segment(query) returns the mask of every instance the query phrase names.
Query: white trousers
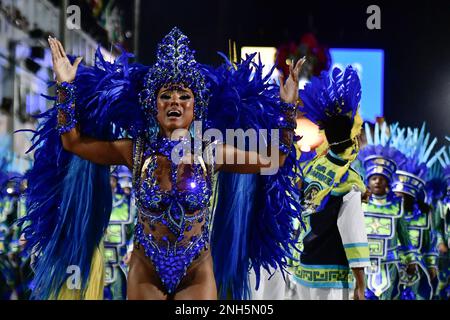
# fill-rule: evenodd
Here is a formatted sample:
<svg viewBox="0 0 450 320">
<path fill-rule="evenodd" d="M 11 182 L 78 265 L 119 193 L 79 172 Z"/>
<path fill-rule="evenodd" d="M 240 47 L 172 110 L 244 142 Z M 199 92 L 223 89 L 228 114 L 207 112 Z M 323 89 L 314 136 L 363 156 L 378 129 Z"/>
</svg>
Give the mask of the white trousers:
<svg viewBox="0 0 450 320">
<path fill-rule="evenodd" d="M 261 270 L 260 281 L 258 290 L 255 290 L 256 281 L 256 277 L 253 268 L 250 273 L 251 299 L 254 300 L 281 300 L 285 299 L 285 292 L 286 284 L 280 271 L 276 270 L 273 275 L 269 281 L 270 274 L 264 269 Z"/>
<path fill-rule="evenodd" d="M 351 300 L 353 295 L 353 289 L 329 288 L 312 288 L 304 286 L 298 283 L 291 279 L 291 284 L 294 284 L 295 292 L 292 296 L 292 300 Z"/>
</svg>

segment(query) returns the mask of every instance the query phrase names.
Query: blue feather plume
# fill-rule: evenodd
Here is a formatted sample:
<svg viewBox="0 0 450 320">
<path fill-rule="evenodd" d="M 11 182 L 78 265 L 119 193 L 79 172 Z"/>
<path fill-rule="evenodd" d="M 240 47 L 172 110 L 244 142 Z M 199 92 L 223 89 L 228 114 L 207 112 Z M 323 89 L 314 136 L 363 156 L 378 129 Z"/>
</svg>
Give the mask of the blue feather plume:
<svg viewBox="0 0 450 320">
<path fill-rule="evenodd" d="M 67 267 L 74 265 L 80 268 L 82 280 L 82 291 L 86 288 L 92 256 L 102 237 L 109 220 L 111 209 L 111 192 L 109 182 L 109 167 L 94 164 L 67 152 L 63 149 L 60 137 L 56 129 L 57 119 L 57 110 L 53 108 L 37 116 L 40 123 L 32 138 L 32 146 L 29 151 L 34 150 L 34 165 L 27 174 L 28 184 L 26 205 L 28 214 L 20 223 L 28 222 L 24 230 L 27 241 L 26 248 L 36 254 L 32 299 L 53 299 L 63 285 L 67 277 Z M 111 63 L 105 61 L 98 48 L 96 55 L 95 67 L 79 66 L 75 80 L 76 92 L 76 108 L 81 129 L 83 134 L 103 140 L 112 140 L 127 135 L 135 135 L 145 129 L 138 103 L 137 93 L 146 68 L 136 64 L 128 64 L 129 54 L 123 52 L 115 62 Z"/>
<path fill-rule="evenodd" d="M 388 129 L 387 123 L 385 121 L 381 126 L 377 123 L 375 123 L 374 132 L 373 137 L 368 123 L 365 124 L 365 132 L 367 143 L 360 151 L 358 155 L 359 160 L 364 161 L 367 157 L 375 155 L 384 157 L 384 158 L 392 160 L 396 163 L 397 167 L 403 166 L 406 161 L 406 157 L 398 150 L 394 147 L 392 142 L 391 135 L 387 133 Z M 396 130 L 397 124 L 393 125 L 391 130 Z"/>
<path fill-rule="evenodd" d="M 429 169 L 427 173 L 426 180 L 426 184 L 425 188 L 430 204 L 435 205 L 439 201 L 443 199 L 446 194 L 447 184 L 445 180 L 444 170 L 439 162 L 435 162 Z"/>
<path fill-rule="evenodd" d="M 349 65 L 343 72 L 338 68 L 334 68 L 330 77 L 327 72 L 323 71 L 319 77 L 313 77 L 310 82 L 305 85 L 304 89 L 300 90 L 300 97 L 304 105 L 300 110 L 305 113 L 304 116 L 322 128 L 327 121 L 331 118 L 338 115 L 348 115 L 352 120 L 355 117 L 361 97 L 361 85 L 356 71 Z"/>
<path fill-rule="evenodd" d="M 398 166 L 398 169 L 411 173 L 422 179 L 426 179 L 426 175 L 429 168 L 438 161 L 440 156 L 443 152 L 443 149 L 440 149 L 431 156 L 433 148 L 434 148 L 437 142 L 437 138 L 434 138 L 430 143 L 430 133 L 426 132 L 425 122 L 421 128 L 400 128 L 396 123 L 395 128 L 391 128 L 391 133 L 392 145 L 401 152 L 402 152 L 407 159 L 403 164 Z"/>
</svg>

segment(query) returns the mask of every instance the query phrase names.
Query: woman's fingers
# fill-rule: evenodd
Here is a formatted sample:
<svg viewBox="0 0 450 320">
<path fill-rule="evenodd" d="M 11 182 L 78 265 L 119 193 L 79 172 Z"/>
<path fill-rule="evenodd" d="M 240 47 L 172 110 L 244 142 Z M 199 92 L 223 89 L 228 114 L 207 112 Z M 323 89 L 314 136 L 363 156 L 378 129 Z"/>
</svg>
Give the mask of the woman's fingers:
<svg viewBox="0 0 450 320">
<path fill-rule="evenodd" d="M 279 86 L 282 87 L 284 86 L 284 76 L 283 72 L 280 72 L 279 77 Z"/>
<path fill-rule="evenodd" d="M 292 79 L 295 81 L 293 82 L 298 82 L 298 78 L 296 69 L 293 69 L 292 72 L 291 77 L 292 75 Z"/>
<path fill-rule="evenodd" d="M 55 59 L 53 51 L 51 41 L 50 43 L 50 39 L 48 39 L 49 45 L 51 51 L 51 55 L 53 66 L 55 63 Z"/>
<path fill-rule="evenodd" d="M 303 64 L 306 60 L 306 57 L 304 57 L 300 59 L 299 60 L 296 64 L 295 69 L 298 73 L 300 71 Z"/>
<path fill-rule="evenodd" d="M 55 38 L 57 47 L 59 49 L 59 53 L 60 53 L 62 57 L 66 58 L 67 57 L 64 49 L 60 41 L 56 39 Z"/>
<path fill-rule="evenodd" d="M 290 66 L 290 78 L 295 82 L 297 82 L 296 70 L 297 69 L 293 67 L 293 60 L 292 63 Z"/>
<path fill-rule="evenodd" d="M 298 61 L 296 65 L 295 70 L 296 81 L 298 81 L 298 78 L 303 65 L 305 63 L 306 59 L 306 57 L 304 57 Z"/>
<path fill-rule="evenodd" d="M 56 42 L 54 38 L 51 39 L 53 51 L 55 58 L 56 59 L 62 58 L 61 57 L 61 55 L 58 48 L 57 49 L 57 45 Z"/>
<path fill-rule="evenodd" d="M 54 50 L 52 41 L 49 35 L 48 40 L 48 41 L 51 52 L 53 63 L 55 59 L 54 54 Z"/>
<path fill-rule="evenodd" d="M 83 57 L 77 57 L 75 61 L 74 62 L 73 67 L 78 68 L 78 66 L 83 59 Z"/>
<path fill-rule="evenodd" d="M 61 53 L 60 55 L 59 49 L 58 49 L 56 44 L 54 38 L 49 38 L 50 47 L 51 49 L 52 55 L 54 59 L 55 60 L 59 58 L 61 58 Z"/>
</svg>

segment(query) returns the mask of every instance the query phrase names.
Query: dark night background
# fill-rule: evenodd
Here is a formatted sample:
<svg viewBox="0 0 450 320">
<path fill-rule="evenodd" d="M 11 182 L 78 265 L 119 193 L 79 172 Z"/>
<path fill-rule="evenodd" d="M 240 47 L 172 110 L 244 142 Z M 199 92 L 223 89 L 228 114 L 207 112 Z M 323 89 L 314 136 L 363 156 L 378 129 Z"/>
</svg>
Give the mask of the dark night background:
<svg viewBox="0 0 450 320">
<path fill-rule="evenodd" d="M 319 41 L 331 47 L 380 48 L 385 50 L 385 68 L 384 113 L 388 122 L 400 121 L 402 126 L 420 126 L 424 120 L 442 144 L 445 135 L 449 135 L 450 109 L 450 1 L 423 1 L 419 3 L 408 1 L 308 1 L 280 1 L 266 2 L 253 0 L 183 1 L 151 0 L 153 1 L 142 1 L 141 16 L 139 61 L 148 65 L 154 61 L 156 44 L 174 26 L 180 27 L 191 40 L 192 46 L 197 52 L 197 60 L 203 63 L 216 64 L 220 61 L 215 51 L 228 52 L 228 38 L 235 40 L 238 45 L 277 46 L 281 43 L 299 39 L 302 34 L 311 31 L 315 33 Z M 372 3 L 381 7 L 381 30 L 369 30 L 366 26 L 367 15 L 366 10 Z"/>
</svg>

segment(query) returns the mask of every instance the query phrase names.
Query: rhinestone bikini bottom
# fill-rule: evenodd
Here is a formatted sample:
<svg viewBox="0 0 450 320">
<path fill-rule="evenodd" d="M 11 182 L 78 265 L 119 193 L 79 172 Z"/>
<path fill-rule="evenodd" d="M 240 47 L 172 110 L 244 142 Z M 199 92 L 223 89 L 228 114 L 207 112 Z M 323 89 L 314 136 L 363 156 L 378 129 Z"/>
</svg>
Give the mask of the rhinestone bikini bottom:
<svg viewBox="0 0 450 320">
<path fill-rule="evenodd" d="M 183 246 L 178 243 L 172 243 L 167 240 L 167 246 L 158 245 L 151 234 L 145 234 L 143 225 L 137 222 L 135 230 L 135 239 L 139 244 L 143 246 L 146 256 L 150 258 L 162 283 L 168 294 L 173 294 L 181 281 L 186 274 L 187 270 L 194 260 L 199 257 L 201 252 L 207 245 L 206 237 L 204 235 L 200 235 L 190 242 L 187 246 Z"/>
</svg>

